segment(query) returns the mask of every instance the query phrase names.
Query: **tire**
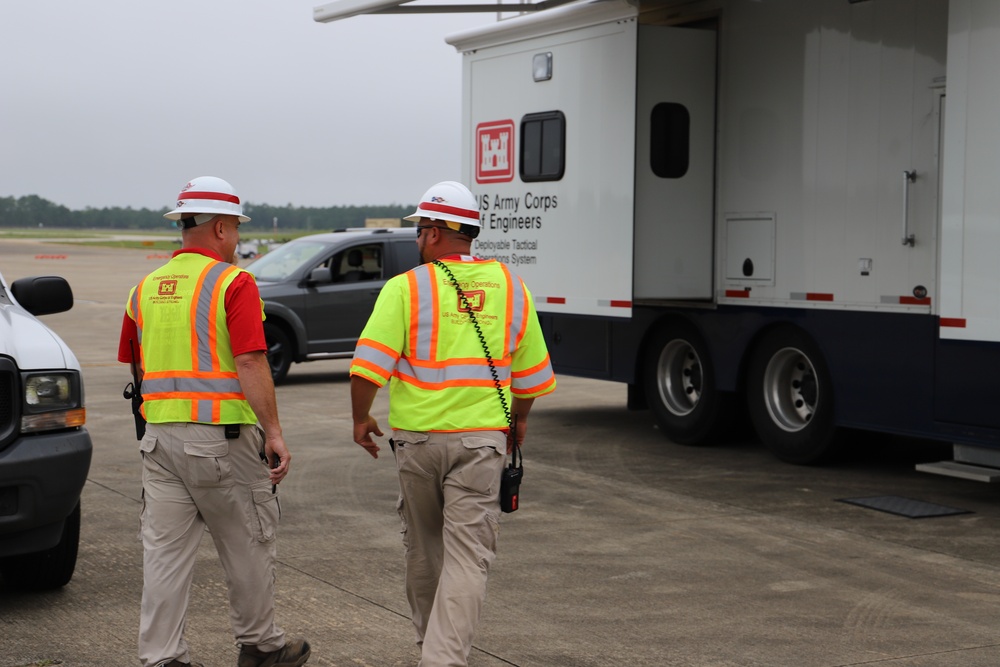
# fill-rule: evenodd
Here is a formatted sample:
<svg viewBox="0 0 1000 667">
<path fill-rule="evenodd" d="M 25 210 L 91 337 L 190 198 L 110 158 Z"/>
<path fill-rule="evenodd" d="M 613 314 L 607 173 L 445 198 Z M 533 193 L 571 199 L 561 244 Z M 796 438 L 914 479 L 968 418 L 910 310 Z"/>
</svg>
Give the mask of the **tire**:
<svg viewBox="0 0 1000 667">
<path fill-rule="evenodd" d="M 17 590 L 39 591 L 60 588 L 70 581 L 74 572 L 78 553 L 81 511 L 79 502 L 65 521 L 60 542 L 52 548 L 39 552 L 7 557 L 0 560 L 0 569 L 7 587 Z"/>
<path fill-rule="evenodd" d="M 273 380 L 276 385 L 285 379 L 293 360 L 293 349 L 291 340 L 284 330 L 279 326 L 265 322 L 263 326 L 267 348 L 267 356 Z"/>
<path fill-rule="evenodd" d="M 834 424 L 834 399 L 831 377 L 821 353 L 810 337 L 800 330 L 788 327 L 776 330 L 766 335 L 752 354 L 747 375 L 747 407 L 757 435 L 776 458 L 785 462 L 802 465 L 815 465 L 827 460 L 835 453 L 838 431 Z"/>
<path fill-rule="evenodd" d="M 730 409 L 734 402 L 733 395 L 716 389 L 712 363 L 706 346 L 700 334 L 692 324 L 682 320 L 675 320 L 659 327 L 646 346 L 643 357 L 643 372 L 646 400 L 664 434 L 675 443 L 686 445 L 699 445 L 713 442 L 723 435 Z"/>
</svg>

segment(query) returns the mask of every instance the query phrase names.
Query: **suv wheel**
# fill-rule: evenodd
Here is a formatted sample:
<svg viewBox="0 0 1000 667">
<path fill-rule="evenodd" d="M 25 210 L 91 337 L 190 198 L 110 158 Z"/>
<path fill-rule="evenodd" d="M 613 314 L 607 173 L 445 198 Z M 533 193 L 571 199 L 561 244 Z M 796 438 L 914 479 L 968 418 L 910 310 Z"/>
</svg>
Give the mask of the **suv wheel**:
<svg viewBox="0 0 1000 667">
<path fill-rule="evenodd" d="M 273 380 L 276 385 L 283 380 L 287 374 L 292 362 L 293 350 L 290 338 L 281 327 L 265 322 L 263 326 L 267 348 L 267 356 Z"/>
<path fill-rule="evenodd" d="M 8 588 L 20 590 L 47 590 L 61 587 L 68 583 L 72 577 L 77 559 L 80 531 L 81 510 L 79 501 L 74 509 L 65 521 L 60 542 L 50 549 L 39 552 L 7 557 L 0 560 L 0 571 Z"/>
</svg>

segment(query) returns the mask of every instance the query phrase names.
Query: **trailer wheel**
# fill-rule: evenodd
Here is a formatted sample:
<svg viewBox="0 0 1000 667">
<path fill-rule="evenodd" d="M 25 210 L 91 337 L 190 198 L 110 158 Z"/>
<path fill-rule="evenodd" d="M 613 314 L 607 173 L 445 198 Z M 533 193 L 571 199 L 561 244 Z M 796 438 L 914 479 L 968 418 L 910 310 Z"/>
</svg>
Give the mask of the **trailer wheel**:
<svg viewBox="0 0 1000 667">
<path fill-rule="evenodd" d="M 704 444 L 715 439 L 722 431 L 726 406 L 732 401 L 732 395 L 716 390 L 713 371 L 707 347 L 696 329 L 689 323 L 678 320 L 660 328 L 651 339 L 644 352 L 644 378 L 647 401 L 665 435 L 678 444 L 691 445 Z"/>
<path fill-rule="evenodd" d="M 778 459 L 792 464 L 809 465 L 821 463 L 832 454 L 836 443 L 837 429 L 833 423 L 834 403 L 831 379 L 821 353 L 810 337 L 798 329 L 784 328 L 769 333 L 754 351 L 749 364 L 747 400 L 749 414 L 759 438 Z"/>
<path fill-rule="evenodd" d="M 281 326 L 265 322 L 263 326 L 267 350 L 267 356 L 274 384 L 280 383 L 286 376 L 292 363 L 293 355 L 292 342 Z"/>
</svg>

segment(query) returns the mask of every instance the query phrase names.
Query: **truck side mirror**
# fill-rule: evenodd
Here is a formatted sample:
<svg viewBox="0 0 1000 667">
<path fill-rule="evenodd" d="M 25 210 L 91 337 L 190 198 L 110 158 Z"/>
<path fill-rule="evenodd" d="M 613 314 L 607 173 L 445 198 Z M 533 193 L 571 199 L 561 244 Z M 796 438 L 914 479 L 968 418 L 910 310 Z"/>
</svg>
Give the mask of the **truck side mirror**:
<svg viewBox="0 0 1000 667">
<path fill-rule="evenodd" d="M 33 315 L 37 316 L 68 311 L 72 308 L 74 300 L 70 285 L 64 278 L 57 276 L 37 276 L 23 278 L 15 281 L 10 285 L 12 294 L 19 304 Z"/>
</svg>

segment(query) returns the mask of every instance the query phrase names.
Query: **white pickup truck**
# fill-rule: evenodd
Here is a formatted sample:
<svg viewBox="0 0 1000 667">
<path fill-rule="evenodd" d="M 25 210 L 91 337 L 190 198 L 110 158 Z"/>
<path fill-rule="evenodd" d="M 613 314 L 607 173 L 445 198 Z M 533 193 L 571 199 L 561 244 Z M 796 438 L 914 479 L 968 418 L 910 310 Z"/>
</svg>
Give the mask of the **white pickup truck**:
<svg viewBox="0 0 1000 667">
<path fill-rule="evenodd" d="M 91 461 L 92 445 L 85 423 L 84 392 L 79 362 L 65 342 L 35 316 L 68 311 L 74 303 L 70 286 L 61 276 L 25 277 L 8 285 L 0 274 L 0 574 L 7 589 L 38 590 L 58 588 L 69 582 L 75 569 L 80 531 L 80 499 Z"/>
</svg>

